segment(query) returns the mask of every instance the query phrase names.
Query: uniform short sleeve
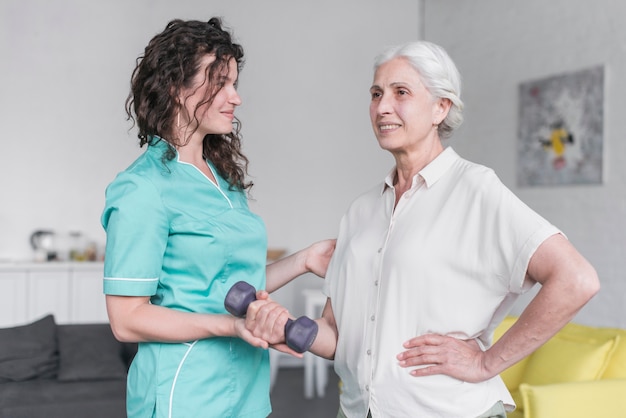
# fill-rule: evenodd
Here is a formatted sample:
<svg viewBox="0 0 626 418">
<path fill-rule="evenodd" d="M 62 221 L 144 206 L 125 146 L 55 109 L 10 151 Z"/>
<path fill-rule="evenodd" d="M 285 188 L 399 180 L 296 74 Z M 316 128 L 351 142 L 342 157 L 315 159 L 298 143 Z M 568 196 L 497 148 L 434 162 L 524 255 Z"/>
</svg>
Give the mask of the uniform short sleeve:
<svg viewBox="0 0 626 418">
<path fill-rule="evenodd" d="M 167 244 L 169 227 L 167 216 L 159 192 L 151 182 L 135 174 L 123 172 L 107 187 L 105 208 L 101 220 L 107 235 L 104 265 L 104 294 L 132 296 L 150 296 L 155 294 L 163 262 L 163 256 Z"/>
</svg>

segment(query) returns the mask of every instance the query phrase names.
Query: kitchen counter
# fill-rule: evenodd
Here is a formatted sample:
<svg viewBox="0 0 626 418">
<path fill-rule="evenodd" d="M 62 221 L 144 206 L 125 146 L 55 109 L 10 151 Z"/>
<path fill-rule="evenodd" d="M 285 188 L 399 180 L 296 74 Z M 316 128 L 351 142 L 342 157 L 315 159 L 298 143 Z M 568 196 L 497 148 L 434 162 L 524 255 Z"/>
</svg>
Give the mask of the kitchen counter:
<svg viewBox="0 0 626 418">
<path fill-rule="evenodd" d="M 24 270 L 47 271 L 55 271 L 71 269 L 78 270 L 82 270 L 103 269 L 103 262 L 79 261 L 61 261 L 43 262 L 21 261 L 0 260 L 0 272 L 5 271 L 19 271 Z"/>
</svg>

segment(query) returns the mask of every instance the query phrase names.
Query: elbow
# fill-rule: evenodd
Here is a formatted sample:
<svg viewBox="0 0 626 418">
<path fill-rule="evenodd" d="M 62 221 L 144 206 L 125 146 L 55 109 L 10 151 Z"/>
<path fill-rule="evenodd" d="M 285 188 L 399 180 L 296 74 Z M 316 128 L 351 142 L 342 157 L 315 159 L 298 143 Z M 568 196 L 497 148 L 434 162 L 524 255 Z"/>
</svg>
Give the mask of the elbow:
<svg viewBox="0 0 626 418">
<path fill-rule="evenodd" d="M 586 292 L 587 290 L 588 301 L 592 298 L 600 291 L 601 287 L 599 278 L 595 270 L 593 269 L 592 268 L 592 273 L 587 281 Z"/>
<path fill-rule="evenodd" d="M 127 328 L 122 325 L 120 325 L 117 321 L 111 320 L 110 325 L 113 335 L 118 341 L 125 343 L 133 343 L 138 342 L 138 340 L 133 333 L 128 330 Z"/>
<path fill-rule="evenodd" d="M 142 322 L 137 318 L 141 316 L 140 309 L 149 303 L 149 299 L 145 297 L 140 298 L 123 296 L 106 295 L 106 304 L 110 327 L 115 338 L 120 342 L 129 343 L 140 342 L 141 336 L 139 325 Z"/>
<path fill-rule="evenodd" d="M 590 264 L 587 269 L 584 269 L 584 271 L 580 271 L 577 282 L 578 284 L 577 286 L 578 292 L 583 303 L 583 305 L 589 301 L 599 292 L 601 287 L 599 278 L 597 273 L 593 267 Z"/>
</svg>

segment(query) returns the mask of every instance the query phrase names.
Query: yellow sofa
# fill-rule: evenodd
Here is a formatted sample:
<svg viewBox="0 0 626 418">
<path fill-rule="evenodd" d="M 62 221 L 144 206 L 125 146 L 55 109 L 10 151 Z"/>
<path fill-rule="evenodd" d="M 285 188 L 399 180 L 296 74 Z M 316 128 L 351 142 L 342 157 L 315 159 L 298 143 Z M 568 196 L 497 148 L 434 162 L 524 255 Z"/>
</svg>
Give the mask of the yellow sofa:
<svg viewBox="0 0 626 418">
<path fill-rule="evenodd" d="M 569 323 L 545 344 L 529 356 L 503 372 L 501 376 L 516 401 L 517 409 L 509 414 L 508 418 L 583 418 L 606 417 L 626 417 L 626 330 L 606 327 L 592 327 L 573 323 Z M 494 334 L 494 340 L 500 338 L 504 333 L 518 318 L 509 316 L 499 325 Z"/>
</svg>

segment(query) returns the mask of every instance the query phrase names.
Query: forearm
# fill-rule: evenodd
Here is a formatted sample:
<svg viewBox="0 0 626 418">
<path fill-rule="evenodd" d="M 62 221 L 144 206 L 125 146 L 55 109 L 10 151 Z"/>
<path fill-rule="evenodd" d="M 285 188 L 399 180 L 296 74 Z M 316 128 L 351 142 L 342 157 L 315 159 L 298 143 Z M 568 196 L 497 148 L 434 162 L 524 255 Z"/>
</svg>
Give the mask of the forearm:
<svg viewBox="0 0 626 418">
<path fill-rule="evenodd" d="M 337 340 L 337 334 L 335 329 L 330 326 L 322 319 L 318 319 L 316 322 L 319 328 L 317 336 L 310 348 L 309 351 L 318 356 L 328 359 L 333 360 L 335 355 Z"/>
<path fill-rule="evenodd" d="M 310 272 L 320 277 L 325 277 L 329 262 L 334 251 L 336 239 L 329 239 L 316 242 L 308 247 L 280 260 L 268 265 L 266 269 L 266 290 L 270 293 L 280 288 L 295 278 L 305 273 Z"/>
<path fill-rule="evenodd" d="M 574 268 L 556 273 L 548 280 L 544 282 L 540 290 L 522 313 L 514 325 L 486 352 L 485 367 L 495 375 L 521 360 L 545 343 L 573 318 L 576 314 L 597 292 L 599 288 L 597 276 L 594 269 L 583 260 L 579 259 Z"/>
<path fill-rule="evenodd" d="M 229 315 L 207 314 L 184 312 L 147 303 L 129 304 L 119 296 L 115 297 L 107 296 L 107 307 L 112 329 L 117 339 L 129 342 L 144 342 L 149 341 L 172 342 L 184 342 L 213 337 L 224 336 L 236 336 L 235 327 L 236 318 Z"/>
<path fill-rule="evenodd" d="M 302 250 L 267 265 L 266 270 L 266 290 L 271 293 L 288 283 L 295 278 L 307 272 L 305 250 Z"/>
<path fill-rule="evenodd" d="M 318 325 L 318 334 L 309 351 L 321 357 L 332 360 L 334 358 L 336 350 L 338 336 L 338 332 L 330 300 L 329 298 L 328 300 L 322 314 L 322 318 L 317 319 L 316 322 Z"/>
</svg>

